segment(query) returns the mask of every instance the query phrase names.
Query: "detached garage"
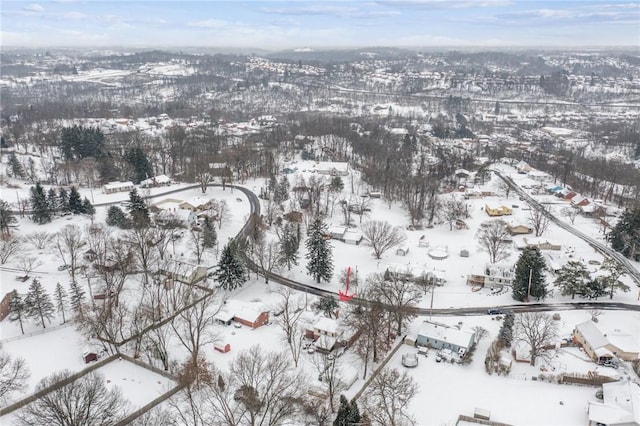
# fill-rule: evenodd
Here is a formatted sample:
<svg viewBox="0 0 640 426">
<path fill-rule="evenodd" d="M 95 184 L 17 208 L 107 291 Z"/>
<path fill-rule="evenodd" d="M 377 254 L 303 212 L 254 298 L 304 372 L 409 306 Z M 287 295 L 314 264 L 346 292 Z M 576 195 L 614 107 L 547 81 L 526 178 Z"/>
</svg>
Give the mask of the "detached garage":
<svg viewBox="0 0 640 426">
<path fill-rule="evenodd" d="M 269 312 L 263 304 L 259 302 L 246 302 L 235 300 L 227 300 L 224 306 L 218 314 L 214 317 L 217 322 L 224 325 L 230 325 L 232 321 L 233 321 L 254 329 L 269 323 Z"/>
</svg>

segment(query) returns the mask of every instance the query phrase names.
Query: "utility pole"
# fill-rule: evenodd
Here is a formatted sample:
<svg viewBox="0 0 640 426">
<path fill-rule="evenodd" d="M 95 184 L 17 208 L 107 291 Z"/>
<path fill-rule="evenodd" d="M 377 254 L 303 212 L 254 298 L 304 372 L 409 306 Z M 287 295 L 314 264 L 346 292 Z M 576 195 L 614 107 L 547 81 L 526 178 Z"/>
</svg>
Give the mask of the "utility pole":
<svg viewBox="0 0 640 426">
<path fill-rule="evenodd" d="M 528 283 L 527 300 L 527 304 L 530 300 L 530 293 L 532 281 L 532 268 L 530 268 L 529 278 Z"/>
</svg>

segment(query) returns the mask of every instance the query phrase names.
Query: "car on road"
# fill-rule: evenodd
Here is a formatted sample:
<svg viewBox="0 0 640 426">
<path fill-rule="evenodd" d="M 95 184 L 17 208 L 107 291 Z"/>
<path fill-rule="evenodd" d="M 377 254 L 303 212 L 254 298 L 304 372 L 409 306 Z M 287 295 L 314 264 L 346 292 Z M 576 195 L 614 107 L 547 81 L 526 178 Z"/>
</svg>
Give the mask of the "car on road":
<svg viewBox="0 0 640 426">
<path fill-rule="evenodd" d="M 495 309 L 489 309 L 487 312 L 487 314 L 492 315 L 499 315 L 503 313 L 504 312 L 500 309 L 499 309 L 493 308 Z"/>
<path fill-rule="evenodd" d="M 64 264 L 65 265 L 60 265 L 57 269 L 59 270 L 57 271 L 62 271 L 66 270 L 70 268 L 70 265 Z"/>
</svg>

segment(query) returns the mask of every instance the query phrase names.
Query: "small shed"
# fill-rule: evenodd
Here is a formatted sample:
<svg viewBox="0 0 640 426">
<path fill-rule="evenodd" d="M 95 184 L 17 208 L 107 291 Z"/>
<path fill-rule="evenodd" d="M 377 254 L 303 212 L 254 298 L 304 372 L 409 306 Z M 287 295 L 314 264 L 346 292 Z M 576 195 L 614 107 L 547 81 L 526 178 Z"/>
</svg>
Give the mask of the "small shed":
<svg viewBox="0 0 640 426">
<path fill-rule="evenodd" d="M 219 352 L 224 353 L 230 352 L 231 348 L 229 343 L 220 343 L 218 344 L 214 344 L 214 349 Z"/>
<path fill-rule="evenodd" d="M 98 354 L 95 350 L 91 349 L 85 349 L 83 352 L 83 359 L 86 365 L 87 364 L 98 360 Z"/>
<path fill-rule="evenodd" d="M 406 256 L 409 252 L 409 246 L 405 246 L 397 248 L 396 253 L 396 255 L 401 256 Z"/>
</svg>

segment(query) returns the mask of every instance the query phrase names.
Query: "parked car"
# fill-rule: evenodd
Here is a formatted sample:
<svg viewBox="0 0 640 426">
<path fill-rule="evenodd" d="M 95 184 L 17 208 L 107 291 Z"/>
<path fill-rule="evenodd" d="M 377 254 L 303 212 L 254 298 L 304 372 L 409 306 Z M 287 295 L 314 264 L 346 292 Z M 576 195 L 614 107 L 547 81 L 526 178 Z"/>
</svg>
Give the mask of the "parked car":
<svg viewBox="0 0 640 426">
<path fill-rule="evenodd" d="M 59 270 L 57 271 L 62 271 L 66 270 L 70 268 L 70 265 L 64 264 L 65 265 L 60 265 L 57 269 Z"/>
</svg>

